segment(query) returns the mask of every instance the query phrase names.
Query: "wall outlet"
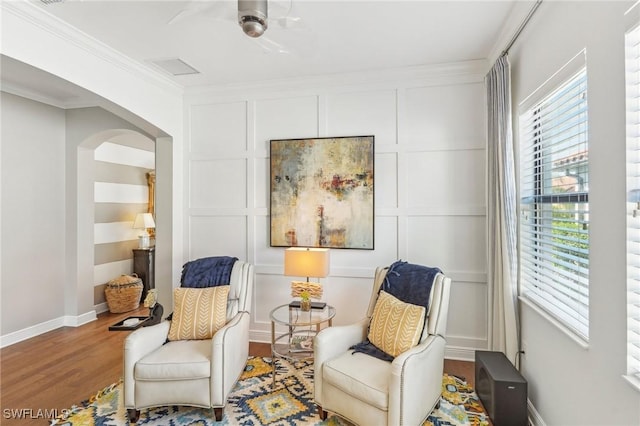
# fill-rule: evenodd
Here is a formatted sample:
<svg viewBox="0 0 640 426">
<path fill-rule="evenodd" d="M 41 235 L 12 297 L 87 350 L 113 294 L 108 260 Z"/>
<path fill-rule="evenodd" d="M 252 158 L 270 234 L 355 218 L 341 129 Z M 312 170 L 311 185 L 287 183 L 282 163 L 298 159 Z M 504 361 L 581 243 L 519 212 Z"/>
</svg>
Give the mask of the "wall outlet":
<svg viewBox="0 0 640 426">
<path fill-rule="evenodd" d="M 522 341 L 522 347 L 521 349 L 523 353 L 520 355 L 523 357 L 525 357 L 527 353 L 528 349 L 527 342 Z"/>
</svg>

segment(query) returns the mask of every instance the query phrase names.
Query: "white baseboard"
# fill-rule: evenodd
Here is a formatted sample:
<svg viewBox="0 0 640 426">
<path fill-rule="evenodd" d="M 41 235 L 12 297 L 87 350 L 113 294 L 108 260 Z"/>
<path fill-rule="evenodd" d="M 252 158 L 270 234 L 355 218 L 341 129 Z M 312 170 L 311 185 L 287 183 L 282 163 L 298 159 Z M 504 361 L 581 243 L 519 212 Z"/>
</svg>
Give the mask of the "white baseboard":
<svg viewBox="0 0 640 426">
<path fill-rule="evenodd" d="M 530 400 L 527 400 L 528 409 L 529 417 L 529 423 L 534 426 L 546 426 L 546 424 L 533 404 Z"/>
<path fill-rule="evenodd" d="M 249 337 L 250 341 L 254 342 L 263 343 L 271 343 L 271 332 L 269 331 L 254 330 L 250 330 L 250 334 Z"/>
<path fill-rule="evenodd" d="M 53 330 L 64 326 L 64 317 L 61 317 L 51 320 L 10 333 L 0 336 L 0 347 L 3 348 L 19 342 Z"/>
<path fill-rule="evenodd" d="M 94 309 L 98 315 L 99 314 L 100 314 L 108 311 L 109 309 L 108 304 L 105 302 L 102 303 L 97 305 L 94 305 Z"/>
<path fill-rule="evenodd" d="M 77 327 L 95 320 L 97 319 L 96 312 L 97 311 L 93 310 L 78 316 L 63 316 L 13 332 L 0 336 L 0 349 L 28 339 L 48 332 L 64 326 Z"/>
<path fill-rule="evenodd" d="M 77 327 L 88 323 L 97 320 L 97 315 L 95 309 L 84 314 L 77 316 L 64 316 L 64 326 Z"/>
<path fill-rule="evenodd" d="M 452 346 L 446 345 L 445 348 L 445 358 L 447 359 L 464 361 L 471 362 L 475 362 L 475 354 L 476 348 L 469 348 L 456 346 Z"/>
</svg>

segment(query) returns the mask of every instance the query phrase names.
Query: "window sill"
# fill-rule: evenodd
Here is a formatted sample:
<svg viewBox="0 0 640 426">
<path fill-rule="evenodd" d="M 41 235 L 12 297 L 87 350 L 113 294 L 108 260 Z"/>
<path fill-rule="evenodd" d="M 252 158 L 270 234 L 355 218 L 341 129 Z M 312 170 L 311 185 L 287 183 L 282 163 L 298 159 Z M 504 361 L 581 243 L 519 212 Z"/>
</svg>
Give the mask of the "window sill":
<svg viewBox="0 0 640 426">
<path fill-rule="evenodd" d="M 640 379 L 634 376 L 626 375 L 621 376 L 627 381 L 632 388 L 639 392 L 640 392 Z"/>
<path fill-rule="evenodd" d="M 585 350 L 589 350 L 589 344 L 581 337 L 563 324 L 554 317 L 549 314 L 541 308 L 534 302 L 527 298 L 522 296 L 517 297 L 520 301 L 520 302 L 532 309 L 535 312 L 548 321 L 562 332 L 580 347 Z"/>
</svg>

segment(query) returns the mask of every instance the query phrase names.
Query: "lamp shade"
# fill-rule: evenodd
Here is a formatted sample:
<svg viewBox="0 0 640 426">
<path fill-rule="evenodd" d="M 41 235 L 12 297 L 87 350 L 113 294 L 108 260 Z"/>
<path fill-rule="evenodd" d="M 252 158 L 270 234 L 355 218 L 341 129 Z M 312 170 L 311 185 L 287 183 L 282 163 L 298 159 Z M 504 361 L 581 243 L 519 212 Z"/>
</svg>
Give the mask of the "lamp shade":
<svg viewBox="0 0 640 426">
<path fill-rule="evenodd" d="M 135 219 L 133 226 L 134 229 L 140 229 L 155 228 L 155 223 L 153 217 L 151 213 L 138 213 Z"/>
<path fill-rule="evenodd" d="M 286 249 L 284 263 L 286 276 L 311 277 L 321 278 L 326 277 L 329 273 L 329 250 L 322 248 L 299 248 L 295 247 Z"/>
</svg>

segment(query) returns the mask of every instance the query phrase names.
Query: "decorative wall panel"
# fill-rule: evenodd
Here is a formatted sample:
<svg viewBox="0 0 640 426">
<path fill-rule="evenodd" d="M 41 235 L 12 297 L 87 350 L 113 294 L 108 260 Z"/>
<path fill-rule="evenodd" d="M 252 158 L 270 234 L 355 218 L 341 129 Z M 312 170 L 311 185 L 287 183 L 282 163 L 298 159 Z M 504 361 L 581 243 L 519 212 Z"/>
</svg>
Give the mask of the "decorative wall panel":
<svg viewBox="0 0 640 426">
<path fill-rule="evenodd" d="M 421 182 L 413 187 L 408 202 L 410 208 L 436 208 L 441 211 L 445 211 L 449 208 L 469 206 L 485 206 L 485 150 L 476 150 L 437 151 L 429 152 L 413 152 L 407 159 L 407 168 L 408 182 Z"/>
<path fill-rule="evenodd" d="M 190 208 L 246 208 L 247 175 L 245 159 L 225 159 L 223 160 L 191 161 L 189 177 L 191 183 L 189 195 Z"/>
<path fill-rule="evenodd" d="M 403 143 L 420 146 L 430 149 L 464 149 L 476 147 L 484 147 L 485 133 L 485 103 L 484 84 L 480 83 L 470 83 L 472 84 L 436 86 L 406 89 L 403 127 L 405 139 Z"/>
<path fill-rule="evenodd" d="M 191 115 L 189 123 L 190 138 L 189 146 L 191 153 L 204 154 L 220 153 L 225 154 L 232 152 L 243 151 L 247 149 L 247 103 L 243 101 L 217 104 L 195 105 L 191 107 Z"/>
<path fill-rule="evenodd" d="M 259 100 L 255 102 L 255 130 L 256 152 L 263 152 L 268 156 L 269 148 L 269 141 L 273 139 L 302 138 L 318 137 L 318 96 L 307 96 L 305 97 Z"/>
<path fill-rule="evenodd" d="M 376 175 L 385 178 L 376 179 L 375 204 L 378 209 L 383 208 L 398 208 L 398 178 L 397 153 L 377 153 L 375 158 L 376 164 Z"/>
<path fill-rule="evenodd" d="M 255 199 L 254 203 L 257 208 L 261 208 L 268 209 L 270 200 L 269 189 L 270 171 L 269 158 L 257 158 L 254 163 L 255 175 L 254 173 L 255 179 L 254 185 L 255 191 L 254 195 Z"/>
<path fill-rule="evenodd" d="M 481 283 L 469 282 L 455 282 L 452 286 L 450 295 L 451 299 L 456 301 L 455 305 L 450 303 L 447 327 L 449 331 L 447 338 L 462 340 L 481 341 L 487 339 L 487 326 L 476 318 L 486 318 L 488 314 L 487 300 L 487 287 Z"/>
<path fill-rule="evenodd" d="M 245 217 L 241 216 L 191 216 L 189 224 L 190 243 L 189 254 L 189 259 L 197 259 L 203 257 L 222 255 L 231 256 L 235 256 L 241 259 L 247 259 L 247 222 Z"/>
<path fill-rule="evenodd" d="M 397 125 L 396 90 L 385 90 L 383 91 L 368 91 L 327 95 L 326 101 L 326 136 L 349 135 L 375 135 L 377 146 L 397 143 Z"/>
<path fill-rule="evenodd" d="M 486 257 L 486 225 L 484 216 L 417 216 L 408 218 L 407 248 L 413 262 L 419 263 L 429 266 L 439 266 L 445 274 L 457 271 L 485 271 Z"/>
</svg>

